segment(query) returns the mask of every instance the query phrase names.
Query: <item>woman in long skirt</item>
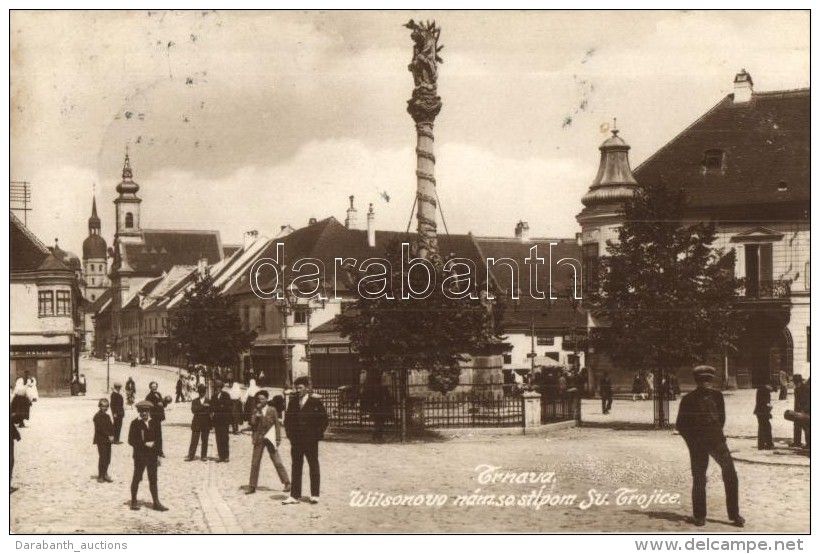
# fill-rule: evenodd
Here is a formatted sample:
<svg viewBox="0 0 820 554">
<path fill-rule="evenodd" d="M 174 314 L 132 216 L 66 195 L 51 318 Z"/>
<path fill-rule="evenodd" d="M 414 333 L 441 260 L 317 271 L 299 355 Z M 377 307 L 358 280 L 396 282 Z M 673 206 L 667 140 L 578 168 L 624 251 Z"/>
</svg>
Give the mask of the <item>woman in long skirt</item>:
<svg viewBox="0 0 820 554">
<path fill-rule="evenodd" d="M 29 419 L 31 403 L 27 395 L 27 389 L 22 378 L 18 378 L 15 383 L 11 405 L 11 411 L 13 415 L 13 422 L 17 424 L 20 428 L 25 427 L 25 421 Z"/>
</svg>

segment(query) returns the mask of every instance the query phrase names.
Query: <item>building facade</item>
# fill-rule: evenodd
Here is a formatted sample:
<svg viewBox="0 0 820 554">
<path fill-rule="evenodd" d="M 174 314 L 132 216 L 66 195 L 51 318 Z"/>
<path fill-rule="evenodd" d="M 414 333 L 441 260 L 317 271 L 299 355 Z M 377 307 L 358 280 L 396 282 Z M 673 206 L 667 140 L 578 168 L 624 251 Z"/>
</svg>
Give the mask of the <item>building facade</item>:
<svg viewBox="0 0 820 554">
<path fill-rule="evenodd" d="M 14 307 L 10 315 L 10 382 L 15 382 L 17 378 L 36 377 L 40 394 L 55 395 L 69 394 L 70 379 L 77 372 L 80 348 L 82 344 L 81 283 L 79 276 L 79 260 L 58 249 L 50 250 L 10 212 L 10 305 Z"/>
<path fill-rule="evenodd" d="M 645 161 L 631 174 L 628 157 L 629 146 L 616 134 L 602 145 L 599 173 L 582 201 L 585 209 L 576 217 L 582 229 L 582 261 L 591 268 L 606 251 L 606 240 L 616 240 L 621 218 L 617 211 L 639 186 L 662 181 L 669 187 L 686 191 L 688 222 L 711 221 L 717 225 L 718 236 L 714 247 L 736 253 L 735 275 L 745 283 L 736 300 L 736 314 L 745 320 L 745 329 L 734 350 L 713 363 L 722 369 L 722 382 L 729 387 L 751 387 L 770 382 L 782 372 L 810 376 L 810 89 L 754 93 L 752 77 L 744 70 L 735 76 L 734 90 Z M 611 368 L 604 356 L 592 356 L 591 364 L 600 371 Z M 622 384 L 629 375 L 618 375 Z M 590 326 L 599 324 L 590 317 Z"/>
</svg>

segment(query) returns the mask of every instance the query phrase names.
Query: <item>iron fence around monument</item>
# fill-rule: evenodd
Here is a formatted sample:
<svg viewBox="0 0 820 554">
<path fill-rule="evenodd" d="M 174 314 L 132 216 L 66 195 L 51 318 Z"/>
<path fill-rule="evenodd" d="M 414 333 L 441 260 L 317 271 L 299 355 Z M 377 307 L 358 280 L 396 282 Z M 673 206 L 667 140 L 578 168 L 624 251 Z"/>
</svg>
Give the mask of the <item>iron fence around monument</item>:
<svg viewBox="0 0 820 554">
<path fill-rule="evenodd" d="M 431 390 L 425 385 L 408 385 L 407 410 L 408 427 L 414 430 L 456 428 L 524 427 L 523 389 L 518 385 L 486 384 L 460 385 L 455 391 L 444 393 Z M 363 408 L 360 388 L 353 386 L 337 387 L 314 387 L 314 392 L 320 395 L 328 413 L 330 427 L 338 429 L 373 429 L 376 425 L 376 419 L 380 417 L 386 430 L 399 429 L 401 424 L 401 405 L 399 392 L 396 386 L 387 387 L 390 398 L 379 414 L 374 414 Z"/>
<path fill-rule="evenodd" d="M 571 394 L 563 395 L 558 395 L 542 394 L 541 399 L 541 423 L 543 424 L 574 420 L 580 407 L 580 403 L 575 395 Z"/>
</svg>

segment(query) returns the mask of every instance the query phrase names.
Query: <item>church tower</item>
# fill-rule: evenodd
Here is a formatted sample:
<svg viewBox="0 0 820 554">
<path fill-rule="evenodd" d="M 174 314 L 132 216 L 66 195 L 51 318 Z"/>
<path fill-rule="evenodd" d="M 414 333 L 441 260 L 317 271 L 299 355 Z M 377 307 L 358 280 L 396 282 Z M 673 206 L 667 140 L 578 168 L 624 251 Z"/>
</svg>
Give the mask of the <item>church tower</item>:
<svg viewBox="0 0 820 554">
<path fill-rule="evenodd" d="M 129 155 L 126 151 L 121 183 L 117 185 L 116 190 L 120 195 L 114 200 L 116 208 L 116 228 L 115 239 L 119 239 L 123 242 L 139 241 L 140 235 L 140 205 L 142 201 L 137 195 L 140 186 L 133 181 Z"/>
<path fill-rule="evenodd" d="M 101 229 L 101 221 L 97 213 L 95 196 L 92 202 L 92 213 L 88 221 L 89 236 L 83 241 L 83 275 L 85 283 L 85 297 L 93 302 L 106 290 L 109 285 L 107 274 L 107 243 L 100 235 Z"/>
</svg>

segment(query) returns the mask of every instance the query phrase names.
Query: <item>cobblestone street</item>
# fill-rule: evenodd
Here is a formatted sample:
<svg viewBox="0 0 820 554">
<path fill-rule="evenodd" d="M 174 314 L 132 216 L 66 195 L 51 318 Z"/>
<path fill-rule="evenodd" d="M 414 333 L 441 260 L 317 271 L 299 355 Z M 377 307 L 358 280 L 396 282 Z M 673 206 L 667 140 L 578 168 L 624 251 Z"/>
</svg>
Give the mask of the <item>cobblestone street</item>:
<svg viewBox="0 0 820 554">
<path fill-rule="evenodd" d="M 100 484 L 95 481 L 97 453 L 91 441 L 97 400 L 104 395 L 106 367 L 101 361 L 81 360 L 81 370 L 89 380 L 87 397 L 43 398 L 33 406 L 30 424 L 20 432 L 12 484 L 20 489 L 10 497 L 11 531 L 17 533 L 100 533 L 473 532 L 692 532 L 689 461 L 683 439 L 668 431 L 647 431 L 638 424 L 651 422 L 651 402 L 616 401 L 611 416 L 602 416 L 598 400 L 584 402 L 585 427 L 564 429 L 527 436 L 490 436 L 466 432 L 445 440 L 377 445 L 336 438 L 321 443 L 322 493 L 320 505 L 281 506 L 284 496 L 270 460 L 263 460 L 259 491 L 253 495 L 244 495 L 249 475 L 251 449 L 249 433 L 230 436 L 231 463 L 183 462 L 189 439 L 190 403 L 170 405 L 163 429 L 166 455 L 159 470 L 160 498 L 171 509 L 163 514 L 150 509 L 147 478 L 139 488 L 144 509 L 133 513 L 127 505 L 132 467 L 130 446 L 115 444 L 111 471 L 114 483 Z M 752 412 L 754 391 L 736 391 L 726 395 L 729 447 L 736 454 L 742 514 L 747 518 L 746 532 L 809 532 L 809 459 L 786 448 L 792 427 L 781 417 L 792 401 L 774 402 L 775 453 L 759 453 L 755 447 L 756 422 Z M 111 364 L 112 383 L 134 375 L 139 398 L 146 396 L 149 380 L 158 380 L 161 393 L 173 395 L 176 373 L 164 369 Z M 727 522 L 719 467 L 710 463 L 707 525 L 699 530 L 712 533 L 739 531 Z M 350 506 L 353 498 L 364 500 L 369 491 L 371 500 L 396 495 L 447 495 L 442 506 Z M 485 464 L 506 472 L 555 472 L 551 483 L 483 482 L 476 467 Z M 514 496 L 516 503 L 535 490 L 542 507 L 477 505 L 470 495 Z M 633 489 L 635 494 L 679 494 L 678 502 L 639 504 L 640 499 L 615 494 L 620 488 Z M 583 509 L 592 489 L 608 494 L 608 503 Z M 122 439 L 126 439 L 128 424 L 137 414 L 127 409 Z M 283 457 L 289 469 L 289 443 L 283 441 Z M 209 451 L 216 455 L 213 434 Z"/>
</svg>

